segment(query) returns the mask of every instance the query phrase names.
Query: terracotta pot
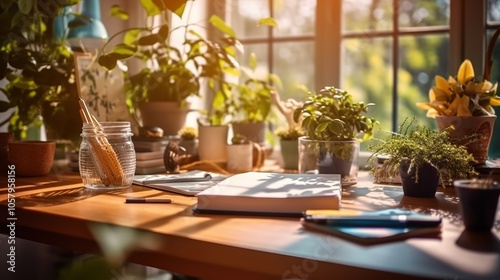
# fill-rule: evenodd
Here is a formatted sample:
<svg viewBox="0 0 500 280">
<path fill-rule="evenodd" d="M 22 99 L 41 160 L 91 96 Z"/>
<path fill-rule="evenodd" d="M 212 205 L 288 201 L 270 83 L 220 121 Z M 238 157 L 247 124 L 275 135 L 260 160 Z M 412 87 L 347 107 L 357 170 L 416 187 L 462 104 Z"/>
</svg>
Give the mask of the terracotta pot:
<svg viewBox="0 0 500 280">
<path fill-rule="evenodd" d="M 142 121 L 142 126 L 156 126 L 162 128 L 165 136 L 173 135 L 177 135 L 180 129 L 184 127 L 186 122 L 187 115 L 190 110 L 190 104 L 186 104 L 186 107 L 180 108 L 177 102 L 149 102 L 141 104 L 138 108 L 138 113 L 139 117 Z"/>
<path fill-rule="evenodd" d="M 482 139 L 467 145 L 467 149 L 474 157 L 479 165 L 484 164 L 488 157 L 488 152 L 496 116 L 482 116 L 466 117 L 444 116 L 437 116 L 436 121 L 439 129 L 442 130 L 452 125 L 456 128 L 450 132 L 450 136 L 453 138 L 459 139 L 472 134 L 477 133 L 483 135 Z"/>
<path fill-rule="evenodd" d="M 53 165 L 56 145 L 55 141 L 15 141 L 9 143 L 9 163 L 15 166 L 16 175 L 23 176 L 43 176 L 49 173 Z"/>
</svg>

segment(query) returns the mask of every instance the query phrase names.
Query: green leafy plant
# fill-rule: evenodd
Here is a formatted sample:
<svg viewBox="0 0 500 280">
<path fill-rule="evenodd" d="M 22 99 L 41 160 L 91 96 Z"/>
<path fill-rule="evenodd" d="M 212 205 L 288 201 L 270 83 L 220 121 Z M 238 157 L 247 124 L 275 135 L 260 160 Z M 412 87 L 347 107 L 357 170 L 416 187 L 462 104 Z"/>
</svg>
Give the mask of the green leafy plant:
<svg viewBox="0 0 500 280">
<path fill-rule="evenodd" d="M 250 142 L 246 137 L 240 134 L 237 134 L 232 137 L 231 142 L 234 146 L 235 145 L 249 144 Z"/>
<path fill-rule="evenodd" d="M 387 157 L 383 163 L 382 168 L 387 171 L 390 176 L 394 176 L 402 162 L 409 162 L 409 172 L 415 169 L 416 179 L 418 182 L 418 171 L 424 164 L 428 164 L 437 169 L 440 176 L 441 182 L 445 185 L 451 184 L 453 180 L 470 178 L 477 174 L 473 167 L 474 157 L 468 153 L 464 145 L 478 140 L 480 135 L 473 135 L 467 136 L 461 139 L 460 145 L 454 142 L 450 139 L 449 134 L 453 127 L 449 127 L 442 131 L 435 130 L 425 126 L 414 124 L 414 118 L 411 120 L 406 119 L 399 128 L 398 132 L 391 132 L 389 136 L 385 139 L 376 139 L 377 141 L 368 147 L 368 150 L 374 152 L 370 158 L 370 162 L 374 161 L 377 155 L 383 155 Z M 372 174 L 376 171 L 374 167 Z"/>
<path fill-rule="evenodd" d="M 190 126 L 186 126 L 181 129 L 178 134 L 180 135 L 181 139 L 186 140 L 193 140 L 198 138 L 198 132 L 196 128 Z"/>
<path fill-rule="evenodd" d="M 64 8 L 76 4 L 80 0 L 42 1 L 29 0 L 25 1 L 11 1 L 3 2 L 0 6 L 0 12 L 3 23 L 0 28 L 0 79 L 6 78 L 8 84 L 0 90 L 7 96 L 8 101 L 0 101 L 0 113 L 15 108 L 12 115 L 0 125 L 9 122 L 9 130 L 15 133 L 16 139 L 25 138 L 27 127 L 38 119 L 41 114 L 46 125 L 58 133 L 58 138 L 73 139 L 78 138 L 82 127 L 77 125 L 80 120 L 78 112 L 77 93 L 74 75 L 74 64 L 72 52 L 64 41 L 55 37 L 54 32 L 54 22 L 57 16 L 61 14 Z"/>
<path fill-rule="evenodd" d="M 302 117 L 302 127 L 307 137 L 312 140 L 335 141 L 353 140 L 358 139 L 364 141 L 373 138 L 374 127 L 380 123 L 374 119 L 365 116 L 369 107 L 374 105 L 373 103 L 355 102 L 351 94 L 344 90 L 329 86 L 323 89 L 318 93 L 310 92 L 303 105 L 294 111 L 294 119 L 296 123 Z"/>
<path fill-rule="evenodd" d="M 304 136 L 304 133 L 300 127 L 296 126 L 288 126 L 286 127 L 280 127 L 276 129 L 275 134 L 282 140 L 296 140 L 300 137 Z"/>
<path fill-rule="evenodd" d="M 112 36 L 99 58 L 99 63 L 107 69 L 113 69 L 118 62 L 132 58 L 141 59 L 147 67 L 143 68 L 136 74 L 125 73 L 126 81 L 127 103 L 132 114 L 139 103 L 153 101 L 172 101 L 177 102 L 182 106 L 188 97 L 199 96 L 201 79 L 207 79 L 209 88 L 214 92 L 212 107 L 207 113 L 211 123 L 220 124 L 227 113 L 231 88 L 226 81 L 226 75 L 233 74 L 238 74 L 238 64 L 235 59 L 238 44 L 234 32 L 222 19 L 215 15 L 210 18 L 211 25 L 221 32 L 222 36 L 217 42 L 208 40 L 193 29 L 193 25 L 182 26 L 175 29 L 170 28 L 166 14 L 162 12 L 168 8 L 157 6 L 155 1 L 140 1 L 148 17 L 163 15 L 161 26 L 152 26 L 136 27 L 123 30 Z M 182 46 L 177 48 L 170 44 L 170 39 L 172 32 L 184 32 L 184 41 Z M 122 42 L 113 47 L 111 51 L 106 51 L 109 43 L 119 35 L 124 35 Z M 125 13 L 121 10 L 116 14 L 121 16 Z"/>
<path fill-rule="evenodd" d="M 264 78 L 259 78 L 257 71 L 258 61 L 255 53 L 251 53 L 249 57 L 249 67 L 241 67 L 241 72 L 247 77 L 243 82 L 235 85 L 236 92 L 235 97 L 235 111 L 234 122 L 259 122 L 268 121 L 270 118 L 272 106 L 272 93 L 275 88 L 282 89 L 282 82 L 278 75 L 270 73 L 266 74 Z"/>
</svg>

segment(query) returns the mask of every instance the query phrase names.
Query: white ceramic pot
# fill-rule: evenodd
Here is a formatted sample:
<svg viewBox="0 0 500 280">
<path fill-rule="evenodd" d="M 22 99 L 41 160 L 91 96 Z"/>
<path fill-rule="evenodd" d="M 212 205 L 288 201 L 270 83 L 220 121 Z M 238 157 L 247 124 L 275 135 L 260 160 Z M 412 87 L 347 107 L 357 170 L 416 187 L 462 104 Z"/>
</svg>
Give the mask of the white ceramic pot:
<svg viewBox="0 0 500 280">
<path fill-rule="evenodd" d="M 253 160 L 252 155 L 253 157 L 253 145 L 250 143 L 246 144 L 233 144 L 227 146 L 227 170 L 232 173 L 236 173 L 247 172 L 252 170 Z"/>
</svg>

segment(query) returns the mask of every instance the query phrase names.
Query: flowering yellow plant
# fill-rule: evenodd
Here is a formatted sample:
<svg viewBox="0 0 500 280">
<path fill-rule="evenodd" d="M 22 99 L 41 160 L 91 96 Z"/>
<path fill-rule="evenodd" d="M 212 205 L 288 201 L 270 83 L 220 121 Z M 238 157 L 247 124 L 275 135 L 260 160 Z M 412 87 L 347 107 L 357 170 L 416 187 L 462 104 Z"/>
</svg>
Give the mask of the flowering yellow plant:
<svg viewBox="0 0 500 280">
<path fill-rule="evenodd" d="M 460 66 L 456 78 L 450 76 L 447 81 L 444 77 L 437 75 L 435 78 L 435 85 L 429 91 L 429 96 L 430 102 L 417 102 L 417 107 L 427 111 L 427 116 L 433 118 L 436 116 L 472 116 L 495 115 L 495 112 L 491 106 L 500 106 L 500 97 L 496 96 L 497 87 L 497 83 L 494 84 L 485 79 L 481 81 L 475 80 L 474 70 L 470 60 L 466 59 Z"/>
</svg>

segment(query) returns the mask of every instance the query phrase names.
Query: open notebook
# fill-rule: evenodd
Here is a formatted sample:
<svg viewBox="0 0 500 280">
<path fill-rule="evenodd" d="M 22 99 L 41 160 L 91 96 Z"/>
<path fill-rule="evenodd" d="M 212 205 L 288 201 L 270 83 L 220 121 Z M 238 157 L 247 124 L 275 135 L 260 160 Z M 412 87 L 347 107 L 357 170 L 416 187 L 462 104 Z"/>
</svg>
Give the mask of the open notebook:
<svg viewBox="0 0 500 280">
<path fill-rule="evenodd" d="M 225 176 L 198 170 L 194 170 L 185 173 L 175 174 L 138 175 L 135 175 L 133 182 L 135 184 L 161 190 L 190 196 L 194 196 L 207 189 L 216 185 L 220 181 L 227 177 Z"/>
</svg>

